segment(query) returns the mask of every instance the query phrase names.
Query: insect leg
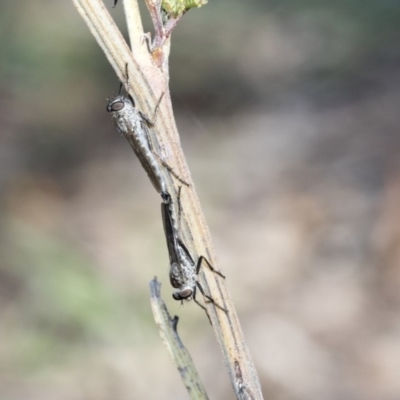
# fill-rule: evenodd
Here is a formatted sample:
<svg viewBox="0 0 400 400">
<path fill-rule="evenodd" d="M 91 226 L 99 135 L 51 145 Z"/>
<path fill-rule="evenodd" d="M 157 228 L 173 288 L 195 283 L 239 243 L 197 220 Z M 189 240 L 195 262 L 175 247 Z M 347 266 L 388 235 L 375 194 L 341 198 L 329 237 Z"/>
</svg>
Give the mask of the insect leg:
<svg viewBox="0 0 400 400">
<path fill-rule="evenodd" d="M 208 311 L 205 306 L 200 303 L 196 298 L 196 288 L 195 286 L 194 291 L 192 297 L 196 304 L 204 310 L 207 316 L 210 323 L 211 326 L 212 324 L 212 322 L 209 315 Z"/>
<path fill-rule="evenodd" d="M 183 184 L 189 187 L 190 187 L 190 184 L 183 179 L 174 171 L 172 167 L 170 167 L 163 157 L 162 157 L 155 152 L 153 146 L 151 139 L 148 134 L 148 131 L 147 133 L 147 139 L 150 151 L 154 154 L 154 155 L 167 170 L 179 181 Z M 140 115 L 147 125 L 150 128 L 154 127 L 158 109 L 159 107 L 165 92 L 163 92 L 160 97 L 155 108 L 153 119 L 153 121 L 148 118 L 144 113 L 140 112 Z"/>
<path fill-rule="evenodd" d="M 204 290 L 201 285 L 197 280 L 196 284 L 203 296 L 216 307 L 220 309 L 226 313 L 228 313 L 227 309 L 226 309 L 218 304 L 213 298 L 205 294 Z M 193 298 L 196 303 L 200 305 L 196 299 L 195 297 L 195 293 L 194 291 Z M 203 306 L 201 307 L 205 309 L 205 307 Z"/>
<path fill-rule="evenodd" d="M 198 274 L 201 266 L 201 262 L 204 260 L 210 270 L 220 276 L 225 279 L 226 277 L 219 271 L 214 268 L 210 263 L 206 257 L 202 256 L 200 256 L 197 263 L 196 270 L 196 274 Z"/>
<path fill-rule="evenodd" d="M 155 124 L 156 119 L 158 110 L 161 102 L 165 93 L 166 92 L 163 92 L 158 100 L 154 111 L 152 120 L 149 119 L 144 113 L 140 112 L 140 113 L 142 117 L 150 127 L 153 127 Z"/>
<path fill-rule="evenodd" d="M 178 210 L 177 212 L 178 218 L 177 225 L 179 228 L 180 230 L 181 224 L 181 214 L 182 210 L 180 198 L 181 198 L 181 192 L 182 186 L 179 186 L 177 197 Z"/>
<path fill-rule="evenodd" d="M 153 154 L 168 171 L 170 173 L 180 182 L 186 186 L 188 187 L 192 186 L 187 182 L 176 173 L 170 165 L 166 162 L 164 158 L 159 155 L 154 151 L 153 146 L 150 139 L 148 135 L 147 135 L 149 147 L 150 150 Z"/>
</svg>

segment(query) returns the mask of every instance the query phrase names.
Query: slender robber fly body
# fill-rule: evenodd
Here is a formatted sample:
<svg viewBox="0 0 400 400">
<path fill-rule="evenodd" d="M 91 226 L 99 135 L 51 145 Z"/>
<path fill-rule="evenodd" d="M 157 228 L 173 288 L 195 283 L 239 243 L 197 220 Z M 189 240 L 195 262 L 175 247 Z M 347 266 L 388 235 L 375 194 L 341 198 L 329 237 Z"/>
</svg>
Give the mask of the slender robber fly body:
<svg viewBox="0 0 400 400">
<path fill-rule="evenodd" d="M 171 284 L 176 290 L 172 295 L 175 300 L 181 301 L 185 300 L 189 301 L 193 299 L 201 308 L 206 309 L 203 305 L 196 300 L 196 289 L 198 288 L 205 298 L 219 308 L 226 312 L 226 309 L 216 303 L 210 296 L 206 295 L 201 285 L 198 280 L 199 271 L 203 262 L 214 272 L 224 278 L 223 274 L 215 270 L 209 262 L 203 255 L 199 257 L 196 264 L 186 246 L 178 236 L 176 227 L 177 221 L 176 213 L 174 207 L 170 194 L 166 192 L 162 194 L 163 201 L 161 205 L 162 216 L 170 262 L 170 280 Z"/>
<path fill-rule="evenodd" d="M 138 110 L 132 97 L 119 94 L 109 101 L 107 107 L 107 111 L 111 114 L 118 131 L 125 136 L 138 158 L 158 193 L 167 193 L 167 187 L 165 179 L 164 170 L 167 169 L 174 177 L 187 186 L 191 186 L 176 174 L 170 166 L 154 151 L 151 140 L 155 137 L 154 124 L 145 114 Z M 161 96 L 158 103 L 154 114 L 156 114 L 159 104 L 163 96 Z"/>
<path fill-rule="evenodd" d="M 157 192 L 162 193 L 167 190 L 164 174 L 164 170 L 161 165 L 159 158 L 153 151 L 149 135 L 149 131 L 154 125 L 146 116 L 135 107 L 134 100 L 130 97 L 119 94 L 114 98 L 110 100 L 107 106 L 107 111 L 111 114 L 118 131 L 125 136 L 148 175 Z"/>
</svg>

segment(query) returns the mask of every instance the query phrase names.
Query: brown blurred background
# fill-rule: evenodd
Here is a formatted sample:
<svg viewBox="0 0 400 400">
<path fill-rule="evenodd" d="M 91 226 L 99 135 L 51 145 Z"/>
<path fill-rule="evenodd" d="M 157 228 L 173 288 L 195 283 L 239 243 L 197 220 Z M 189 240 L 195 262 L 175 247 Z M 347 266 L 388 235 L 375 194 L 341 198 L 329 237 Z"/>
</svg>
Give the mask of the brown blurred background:
<svg viewBox="0 0 400 400">
<path fill-rule="evenodd" d="M 174 33 L 171 58 L 171 87 L 182 143 L 243 328 L 258 369 L 265 397 L 272 400 L 400 400 L 400 134 L 400 3 L 392 0 L 314 1 L 279 0 L 259 1 L 210 0 L 208 6 L 189 12 Z M 168 276 L 168 260 L 159 209 L 160 200 L 125 140 L 118 135 L 105 110 L 106 98 L 118 91 L 118 80 L 70 1 L 0 2 L 0 400 L 70 400 L 187 399 L 187 395 L 160 339 L 150 312 L 148 282 L 156 274 L 163 283 L 163 293 L 172 313 L 180 315 L 180 334 L 192 354 L 212 400 L 234 398 L 213 333 L 201 309 L 191 302 L 183 307 L 172 300 Z M 121 5 L 111 13 L 124 28 Z"/>
</svg>

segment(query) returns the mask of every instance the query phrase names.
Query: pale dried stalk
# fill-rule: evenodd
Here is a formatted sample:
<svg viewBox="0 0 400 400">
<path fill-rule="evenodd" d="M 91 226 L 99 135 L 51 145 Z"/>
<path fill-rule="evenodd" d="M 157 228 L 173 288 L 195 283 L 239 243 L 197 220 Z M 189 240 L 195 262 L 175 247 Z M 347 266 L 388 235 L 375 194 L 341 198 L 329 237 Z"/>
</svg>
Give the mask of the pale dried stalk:
<svg viewBox="0 0 400 400">
<path fill-rule="evenodd" d="M 177 332 L 178 317 L 171 318 L 165 304 L 161 298 L 160 289 L 161 285 L 155 277 L 150 283 L 151 301 L 152 311 L 162 339 L 179 372 L 190 397 L 193 400 L 208 400 L 208 396 L 198 374 L 196 368 L 188 351 L 183 344 Z"/>
<path fill-rule="evenodd" d="M 157 117 L 158 142 L 161 148 L 169 150 L 168 164 L 186 181 L 191 184 L 190 188 L 184 187 L 181 200 L 184 217 L 184 222 L 179 233 L 182 240 L 194 254 L 205 255 L 215 268 L 219 269 L 218 263 L 209 233 L 180 144 L 179 137 L 173 115 L 167 83 L 166 71 L 162 71 L 153 64 L 150 55 L 147 51 L 146 44 L 142 42 L 141 24 L 133 24 L 129 33 L 137 38 L 131 37 L 132 48 L 131 52 L 109 13 L 100 0 L 72 0 L 84 20 L 101 47 L 120 80 L 126 82 L 125 67 L 128 63 L 129 73 L 129 93 L 134 97 L 142 111 L 151 116 L 160 94 L 165 93 Z M 201 268 L 200 281 L 205 290 L 216 302 L 227 309 L 228 314 L 218 308 L 211 303 L 206 303 L 209 316 L 222 353 L 237 399 L 263 399 L 260 384 L 252 359 L 247 347 L 239 321 L 224 280 L 207 268 Z M 176 182 L 172 178 L 168 183 L 170 194 L 176 193 Z M 138 12 L 137 3 L 130 12 Z M 136 0 L 128 0 L 133 5 Z M 126 9 L 129 3 L 125 3 Z"/>
</svg>

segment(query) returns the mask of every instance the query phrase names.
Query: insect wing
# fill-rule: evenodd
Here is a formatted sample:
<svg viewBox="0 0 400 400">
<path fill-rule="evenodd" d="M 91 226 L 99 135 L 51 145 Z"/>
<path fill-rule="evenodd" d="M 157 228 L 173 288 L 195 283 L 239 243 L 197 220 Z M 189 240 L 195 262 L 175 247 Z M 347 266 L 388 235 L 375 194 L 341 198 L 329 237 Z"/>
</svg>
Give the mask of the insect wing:
<svg viewBox="0 0 400 400">
<path fill-rule="evenodd" d="M 161 205 L 162 217 L 164 229 L 170 261 L 170 264 L 180 264 L 178 252 L 178 244 L 176 234 L 173 226 L 170 206 L 172 204 L 163 202 Z"/>
<path fill-rule="evenodd" d="M 184 254 L 187 260 L 189 260 L 189 263 L 194 266 L 195 264 L 192 257 L 189 252 L 189 251 L 186 246 L 181 240 L 180 238 L 176 238 L 176 242 L 178 246 L 182 249 L 183 253 L 180 254 Z"/>
</svg>

